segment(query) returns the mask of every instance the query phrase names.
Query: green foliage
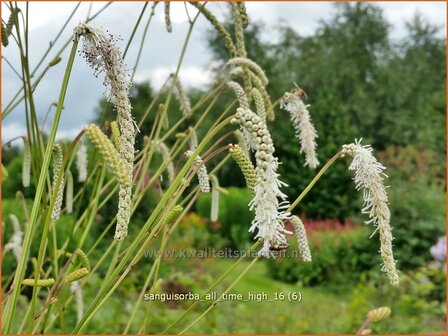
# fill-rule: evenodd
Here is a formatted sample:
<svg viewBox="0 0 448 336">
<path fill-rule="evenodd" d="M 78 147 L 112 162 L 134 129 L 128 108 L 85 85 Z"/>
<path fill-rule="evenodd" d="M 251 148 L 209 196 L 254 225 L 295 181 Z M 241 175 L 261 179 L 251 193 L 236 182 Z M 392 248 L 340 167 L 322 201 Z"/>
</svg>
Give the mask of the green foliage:
<svg viewBox="0 0 448 336">
<path fill-rule="evenodd" d="M 3 240 L 6 244 L 14 232 L 12 224 L 9 218 L 9 214 L 13 214 L 17 216 L 21 227 L 22 232 L 24 232 L 25 228 L 28 224 L 25 216 L 23 203 L 13 199 L 2 199 L 2 213 L 5 224 Z M 57 223 L 57 246 L 62 246 L 65 241 L 70 237 L 71 231 L 74 224 L 74 218 L 71 216 L 62 214 Z M 2 264 L 2 272 L 5 274 L 12 274 L 17 266 L 16 261 L 12 252 L 5 255 Z M 37 256 L 40 242 L 39 240 L 32 240 L 30 256 Z M 65 252 L 71 252 L 76 248 L 79 237 L 76 234 L 68 246 Z M 37 228 L 35 235 L 38 236 L 42 235 L 43 227 L 42 225 Z M 26 203 L 28 214 L 30 210 L 32 202 L 27 199 Z M 32 268 L 31 263 L 27 272 L 31 272 Z M 46 268 L 47 264 L 44 264 L 44 269 Z"/>
<path fill-rule="evenodd" d="M 365 274 L 352 293 L 347 313 L 344 318 L 349 329 L 356 330 L 362 322 L 362 317 L 359 312 L 366 312 L 379 306 L 389 306 L 393 312 L 391 318 L 380 323 L 369 326 L 375 334 L 404 333 L 410 334 L 414 333 L 433 332 L 445 329 L 446 274 L 441 266 L 427 265 L 407 274 L 402 272 L 400 286 L 396 288 L 390 286 L 373 271 Z"/>
<path fill-rule="evenodd" d="M 388 188 L 391 212 L 391 222 L 394 228 L 394 252 L 398 261 L 398 269 L 407 269 L 422 265 L 426 262 L 432 259 L 428 249 L 436 242 L 438 237 L 445 235 L 445 219 L 446 214 L 445 193 L 440 185 L 432 184 L 422 181 L 417 181 L 413 183 L 390 180 L 391 187 Z"/>
<path fill-rule="evenodd" d="M 268 91 L 275 100 L 291 89 L 295 80 L 307 93 L 311 116 L 318 133 L 318 157 L 322 164 L 338 151 L 341 145 L 362 137 L 375 148 L 380 150 L 390 145 L 406 146 L 411 145 L 441 153 L 443 162 L 445 150 L 445 40 L 437 36 L 438 29 L 418 15 L 407 25 L 408 36 L 399 41 L 391 41 L 389 24 L 378 5 L 358 2 L 336 4 L 334 16 L 321 22 L 315 34 L 305 37 L 288 27 L 280 26 L 277 31 L 279 40 L 266 42 L 261 38 L 262 26 L 252 24 L 245 35 L 248 55 L 265 70 L 270 80 Z M 321 182 L 308 194 L 300 209 L 310 217 L 319 218 L 346 218 L 359 212 L 359 203 L 354 202 L 357 198 L 354 188 L 350 186 L 350 177 L 344 165 L 336 165 L 324 175 Z M 269 125 L 276 148 L 276 152 L 282 164 L 279 169 L 283 180 L 291 186 L 284 190 L 292 200 L 305 188 L 316 172 L 303 167 L 304 159 L 299 153 L 299 145 L 287 112 L 276 108 L 276 121 Z M 210 33 L 209 44 L 212 50 L 219 59 L 226 61 L 227 55 L 215 33 Z M 224 185 L 231 185 L 235 171 L 224 171 L 221 177 Z"/>
<path fill-rule="evenodd" d="M 23 151 L 22 154 L 12 158 L 6 168 L 8 172 L 8 178 L 2 180 L 2 198 L 14 198 L 17 191 L 21 191 L 26 198 L 32 198 L 35 192 L 35 189 L 32 177 L 30 187 L 25 188 L 22 183 L 22 177 L 23 155 Z"/>
<path fill-rule="evenodd" d="M 380 266 L 379 254 L 371 251 L 379 248 L 375 238 L 369 239 L 369 231 L 365 228 L 358 228 L 356 229 L 347 229 L 340 231 L 333 230 L 320 232 L 316 231 L 309 235 L 309 243 L 312 256 L 312 263 L 307 263 L 302 261 L 297 252 L 296 242 L 294 238 L 289 238 L 290 247 L 284 255 L 280 258 L 267 260 L 269 274 L 272 278 L 284 281 L 290 283 L 299 283 L 306 286 L 326 285 L 344 285 L 355 282 L 361 277 L 362 273 L 376 267 L 378 273 Z"/>
<path fill-rule="evenodd" d="M 246 189 L 232 187 L 227 189 L 228 195 L 222 194 L 220 196 L 219 219 L 219 226 L 218 230 L 221 236 L 230 242 L 231 246 L 230 247 L 242 250 L 246 250 L 250 247 L 252 240 L 252 235 L 248 231 L 254 215 L 249 210 L 248 205 L 252 197 L 250 192 Z M 209 218 L 210 216 L 211 196 L 207 194 L 200 196 L 196 205 L 198 213 L 202 216 Z"/>
</svg>

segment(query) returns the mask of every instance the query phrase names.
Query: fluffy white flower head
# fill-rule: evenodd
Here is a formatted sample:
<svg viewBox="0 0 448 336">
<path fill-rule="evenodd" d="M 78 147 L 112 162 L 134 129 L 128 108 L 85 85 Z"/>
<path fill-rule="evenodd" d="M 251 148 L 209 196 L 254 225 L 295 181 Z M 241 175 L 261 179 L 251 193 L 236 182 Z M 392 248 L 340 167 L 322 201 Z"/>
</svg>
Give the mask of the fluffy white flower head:
<svg viewBox="0 0 448 336">
<path fill-rule="evenodd" d="M 82 137 L 79 143 L 78 148 L 76 154 L 76 165 L 78 172 L 78 182 L 82 182 L 86 181 L 87 177 L 87 167 L 88 163 L 87 154 L 87 150 L 85 142 Z"/>
<path fill-rule="evenodd" d="M 362 213 L 367 214 L 370 219 L 364 223 L 368 224 L 373 223 L 376 227 L 373 234 L 379 231 L 381 247 L 380 252 L 383 262 L 383 266 L 382 270 L 387 274 L 392 285 L 399 285 L 399 279 L 395 264 L 392 247 L 393 236 L 392 235 L 392 229 L 390 225 L 390 211 L 388 205 L 388 198 L 384 184 L 384 177 L 388 177 L 384 173 L 385 168 L 372 154 L 373 150 L 371 146 L 367 145 L 361 145 L 361 140 L 355 140 L 355 143 L 343 145 L 341 157 L 348 155 L 354 157 L 348 169 L 355 172 L 354 179 L 355 185 L 357 190 L 363 190 L 363 194 L 364 204 L 362 209 Z"/>
<path fill-rule="evenodd" d="M 317 133 L 312 123 L 309 111 L 308 110 L 309 105 L 305 105 L 302 99 L 300 92 L 297 87 L 290 92 L 286 92 L 281 100 L 280 107 L 288 111 L 296 131 L 296 136 L 300 139 L 301 148 L 300 153 L 305 152 L 306 159 L 305 164 L 314 170 L 319 164 L 316 152 L 317 145 L 316 143 Z"/>
<path fill-rule="evenodd" d="M 209 179 L 206 167 L 203 162 L 200 156 L 199 155 L 195 157 L 193 165 L 197 170 L 197 175 L 199 183 L 199 187 L 201 192 L 206 193 L 210 192 L 210 186 Z M 193 155 L 193 151 L 189 150 L 184 154 L 188 157 L 190 157 Z"/>
<path fill-rule="evenodd" d="M 78 41 L 82 35 L 83 39 L 83 46 L 82 55 L 95 72 L 95 77 L 105 71 L 104 84 L 109 91 L 109 98 L 115 105 L 117 112 L 117 120 L 120 130 L 120 155 L 127 165 L 129 177 L 132 181 L 135 154 L 134 150 L 135 138 L 135 134 L 138 129 L 131 114 L 131 106 L 129 98 L 130 78 L 128 71 L 123 61 L 122 55 L 113 36 L 101 28 L 85 23 L 81 23 L 74 29 L 74 39 Z M 127 229 L 131 214 L 132 192 L 132 188 L 120 185 L 118 210 L 117 217 L 117 224 L 114 239 L 121 241 L 127 236 Z"/>
<path fill-rule="evenodd" d="M 8 251 L 12 250 L 13 253 L 16 259 L 17 263 L 19 263 L 22 254 L 23 246 L 22 248 L 23 238 L 23 233 L 20 227 L 20 224 L 18 219 L 14 214 L 10 214 L 9 217 L 13 225 L 14 231 L 13 235 L 10 238 L 7 244 L 5 244 L 3 251 L 4 256 Z"/>
<path fill-rule="evenodd" d="M 263 243 L 263 246 L 259 253 L 263 256 L 268 257 L 271 255 L 270 250 L 277 249 L 282 246 L 287 246 L 287 242 L 285 234 L 290 234 L 290 231 L 285 230 L 283 221 L 289 218 L 289 214 L 285 210 L 289 205 L 286 199 L 286 195 L 281 192 L 280 188 L 287 185 L 280 181 L 277 171 L 278 165 L 278 160 L 273 154 L 275 150 L 270 133 L 266 125 L 262 119 L 249 109 L 238 108 L 233 122 L 240 124 L 251 135 L 251 139 L 254 144 L 256 163 L 257 182 L 254 189 L 254 196 L 249 205 L 251 210 L 255 209 L 255 217 L 248 232 L 258 231 L 255 237 L 261 239 Z"/>
</svg>

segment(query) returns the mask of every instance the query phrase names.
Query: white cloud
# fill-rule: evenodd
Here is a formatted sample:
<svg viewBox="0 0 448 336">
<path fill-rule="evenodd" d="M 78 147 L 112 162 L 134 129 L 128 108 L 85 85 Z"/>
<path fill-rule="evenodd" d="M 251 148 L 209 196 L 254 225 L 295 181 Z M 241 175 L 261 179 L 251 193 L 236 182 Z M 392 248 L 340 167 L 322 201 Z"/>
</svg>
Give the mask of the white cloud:
<svg viewBox="0 0 448 336">
<path fill-rule="evenodd" d="M 47 2 L 29 3 L 29 22 L 30 30 L 32 30 L 47 24 L 51 21 L 60 18 L 67 18 L 76 6 L 77 2 L 65 1 L 56 1 L 54 2 Z M 7 22 L 10 12 L 6 4 L 2 1 L 2 18 Z M 82 3 L 78 9 L 77 12 L 85 16 L 91 3 Z M 26 10 L 26 4 L 22 2 L 18 2 L 18 6 L 24 13 Z M 92 3 L 92 10 L 94 11 L 101 7 L 103 4 Z"/>
<path fill-rule="evenodd" d="M 15 138 L 19 137 L 24 136 L 27 134 L 26 127 L 24 124 L 21 124 L 13 122 L 6 125 L 2 124 L 2 143 L 5 143 Z M 17 145 L 21 145 L 23 143 L 22 142 L 18 140 L 13 144 Z"/>
<path fill-rule="evenodd" d="M 213 77 L 213 73 L 211 70 L 207 69 L 197 66 L 186 66 L 181 68 L 179 75 L 180 80 L 183 86 L 187 88 L 190 87 L 199 88 L 203 87 L 212 82 Z M 175 73 L 176 68 L 174 65 L 171 67 L 157 67 L 149 71 L 144 72 L 140 72 L 140 74 L 135 76 L 136 82 L 142 81 L 149 80 L 151 84 L 155 89 L 159 89 L 165 82 L 171 73 Z"/>
<path fill-rule="evenodd" d="M 135 80 L 136 82 L 149 80 L 154 88 L 158 89 L 175 69 L 189 25 L 187 21 L 184 4 L 180 2 L 171 4 L 171 17 L 173 24 L 173 33 L 169 34 L 165 31 L 164 24 L 163 3 L 157 6 L 156 15 L 149 28 Z M 312 34 L 322 19 L 328 19 L 335 10 L 330 2 L 261 2 L 256 1 L 246 3 L 251 22 L 264 21 L 262 39 L 275 39 L 276 30 L 271 28 L 280 22 L 290 26 L 302 35 Z M 76 132 L 75 127 L 81 127 L 93 119 L 96 113 L 95 109 L 104 90 L 101 79 L 92 79 L 92 72 L 80 57 L 76 57 L 74 67 L 68 89 L 60 126 L 63 131 L 60 136 L 72 137 Z M 33 2 L 29 4 L 30 12 L 30 63 L 34 67 L 75 6 L 75 2 L 62 1 L 58 2 Z M 205 32 L 212 27 L 205 18 L 200 17 L 193 30 L 180 72 L 180 79 L 185 87 L 202 87 L 210 83 L 213 78 L 209 64 L 212 64 L 212 53 L 208 50 Z M 405 21 L 411 19 L 417 9 L 434 24 L 442 25 L 441 34 L 445 35 L 446 21 L 446 4 L 442 2 L 376 2 L 384 11 L 384 15 L 393 25 L 392 33 L 395 39 L 405 35 Z M 95 24 L 110 28 L 112 33 L 123 38 L 118 43 L 122 49 L 126 43 L 143 6 L 142 2 L 114 2 L 110 7 L 94 20 Z M 68 54 L 68 50 L 62 55 L 63 61 L 47 73 L 36 91 L 35 102 L 39 117 L 47 111 L 49 106 L 58 96 Z M 2 140 L 25 134 L 25 112 L 21 104 L 4 120 Z M 3 63 L 2 80 L 2 100 L 5 105 L 9 103 L 21 84 L 10 68 Z M 90 2 L 82 2 L 78 10 L 55 45 L 54 50 L 58 50 L 66 40 L 70 39 L 73 26 L 86 17 Z M 141 25 L 130 48 L 126 61 L 130 68 L 134 65 L 144 26 L 150 12 L 151 3 L 147 9 Z M 229 8 L 228 3 L 222 2 L 210 2 L 206 5 L 221 21 L 225 18 Z M 19 70 L 20 59 L 17 47 L 11 42 L 8 48 L 3 49 L 3 55 Z M 93 12 L 97 11 L 106 4 L 104 2 L 93 3 Z M 2 1 L 3 19 L 8 20 L 9 12 Z M 192 18 L 196 11 L 191 5 L 186 5 Z M 52 51 L 44 63 L 50 60 L 55 55 Z M 17 2 L 24 10 L 25 2 Z"/>
<path fill-rule="evenodd" d="M 26 125 L 14 122 L 6 124 L 2 124 L 2 142 L 3 144 L 16 138 L 23 137 L 27 135 Z M 77 128 L 65 129 L 58 129 L 56 136 L 56 140 L 73 140 L 79 133 L 82 129 L 82 127 Z M 23 142 L 19 139 L 13 141 L 13 145 L 22 146 Z"/>
</svg>

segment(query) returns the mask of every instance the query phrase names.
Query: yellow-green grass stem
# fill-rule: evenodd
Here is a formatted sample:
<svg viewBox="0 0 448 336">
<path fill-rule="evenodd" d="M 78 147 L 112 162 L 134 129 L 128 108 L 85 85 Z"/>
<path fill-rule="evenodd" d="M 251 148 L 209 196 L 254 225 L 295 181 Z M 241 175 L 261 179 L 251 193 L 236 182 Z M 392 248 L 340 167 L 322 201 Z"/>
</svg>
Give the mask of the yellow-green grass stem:
<svg viewBox="0 0 448 336">
<path fill-rule="evenodd" d="M 171 197 L 175 191 L 181 184 L 183 178 L 192 165 L 195 158 L 204 148 L 213 137 L 223 128 L 229 124 L 231 118 L 228 118 L 215 128 L 211 130 L 199 145 L 193 154 L 188 160 L 182 169 L 178 174 L 165 194 L 151 215 L 137 235 L 111 276 L 104 280 L 104 289 L 100 290 L 96 297 L 94 299 L 81 320 L 77 325 L 73 331 L 73 333 L 81 333 L 92 317 L 94 313 L 100 309 L 105 302 L 104 298 L 112 294 L 113 290 L 107 291 L 108 289 L 112 287 L 116 280 L 116 278 L 123 269 L 144 238 L 147 231 L 158 217 L 164 206 Z"/>
<path fill-rule="evenodd" d="M 56 111 L 52 127 L 49 135 L 37 186 L 33 206 L 30 217 L 30 223 L 24 237 L 23 246 L 23 251 L 17 269 L 13 285 L 13 291 L 11 296 L 7 303 L 3 312 L 3 333 L 7 334 L 11 333 L 12 318 L 14 315 L 19 294 L 21 280 L 23 280 L 27 261 L 30 251 L 31 244 L 33 236 L 32 234 L 36 229 L 38 224 L 37 219 L 40 212 L 40 206 L 46 180 L 48 176 L 48 170 L 52 153 L 53 146 L 55 141 L 56 134 L 61 116 L 70 77 L 71 71 L 76 53 L 77 46 L 77 42 L 74 41 L 72 48 L 67 64 L 61 88 Z"/>
<path fill-rule="evenodd" d="M 43 231 L 40 243 L 37 261 L 37 266 L 34 272 L 34 282 L 32 298 L 30 303 L 31 307 L 31 312 L 28 323 L 28 333 L 32 332 L 35 319 L 34 318 L 34 310 L 37 298 L 37 282 L 40 276 L 39 271 L 43 264 L 43 260 L 46 248 L 48 235 L 51 224 L 54 224 L 52 220 L 52 212 L 56 202 L 58 196 L 57 191 L 62 182 L 62 179 L 65 172 L 65 167 L 77 143 L 85 131 L 81 131 L 72 143 L 69 149 L 64 156 L 62 164 L 57 177 L 53 194 L 50 200 L 50 204 L 48 210 L 47 208 Z M 52 260 L 53 264 L 57 263 L 57 260 Z M 55 272 L 58 270 L 54 270 Z"/>
</svg>

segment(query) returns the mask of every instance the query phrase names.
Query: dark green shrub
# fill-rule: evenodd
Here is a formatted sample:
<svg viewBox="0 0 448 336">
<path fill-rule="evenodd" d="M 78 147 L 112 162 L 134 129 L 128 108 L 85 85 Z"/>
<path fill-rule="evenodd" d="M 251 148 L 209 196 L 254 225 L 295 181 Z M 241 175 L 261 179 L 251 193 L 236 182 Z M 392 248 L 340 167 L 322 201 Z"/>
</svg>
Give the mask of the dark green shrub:
<svg viewBox="0 0 448 336">
<path fill-rule="evenodd" d="M 221 194 L 220 196 L 219 225 L 216 225 L 216 228 L 223 238 L 227 239 L 231 243 L 231 247 L 244 250 L 250 247 L 252 243 L 252 234 L 248 232 L 254 214 L 249 210 L 248 205 L 252 197 L 251 193 L 247 189 L 231 187 L 227 189 L 228 193 L 227 195 Z M 210 216 L 211 196 L 207 194 L 200 196 L 197 202 L 196 207 L 199 214 L 203 217 L 209 218 Z"/>
<path fill-rule="evenodd" d="M 347 329 L 356 331 L 361 324 L 367 312 L 380 306 L 389 306 L 392 311 L 392 317 L 378 324 L 370 324 L 374 334 L 415 333 L 431 333 L 445 328 L 446 275 L 442 267 L 429 264 L 407 273 L 403 272 L 399 273 L 401 278 L 399 287 L 391 287 L 382 275 L 374 271 L 365 274 L 352 292 L 347 311 L 344 317 Z"/>
<path fill-rule="evenodd" d="M 394 251 L 397 261 L 398 269 L 408 269 L 424 265 L 424 264 L 432 259 L 428 249 L 437 242 L 438 237 L 445 235 L 445 193 L 440 185 L 431 184 L 418 180 L 412 183 L 401 180 L 395 180 L 391 178 L 391 186 L 388 190 L 390 203 L 391 215 L 391 223 L 394 228 Z"/>
<path fill-rule="evenodd" d="M 364 228 L 356 228 L 339 231 L 333 230 L 309 233 L 309 242 L 313 260 L 309 263 L 302 262 L 298 255 L 296 242 L 294 237 L 289 238 L 290 247 L 284 256 L 279 258 L 267 260 L 268 269 L 269 275 L 275 279 L 291 283 L 299 282 L 304 285 L 312 286 L 322 284 L 345 284 L 359 279 L 362 273 L 375 267 L 380 268 L 380 258 L 377 252 L 378 248 L 376 239 L 368 239 L 369 235 L 369 231 Z"/>
</svg>

